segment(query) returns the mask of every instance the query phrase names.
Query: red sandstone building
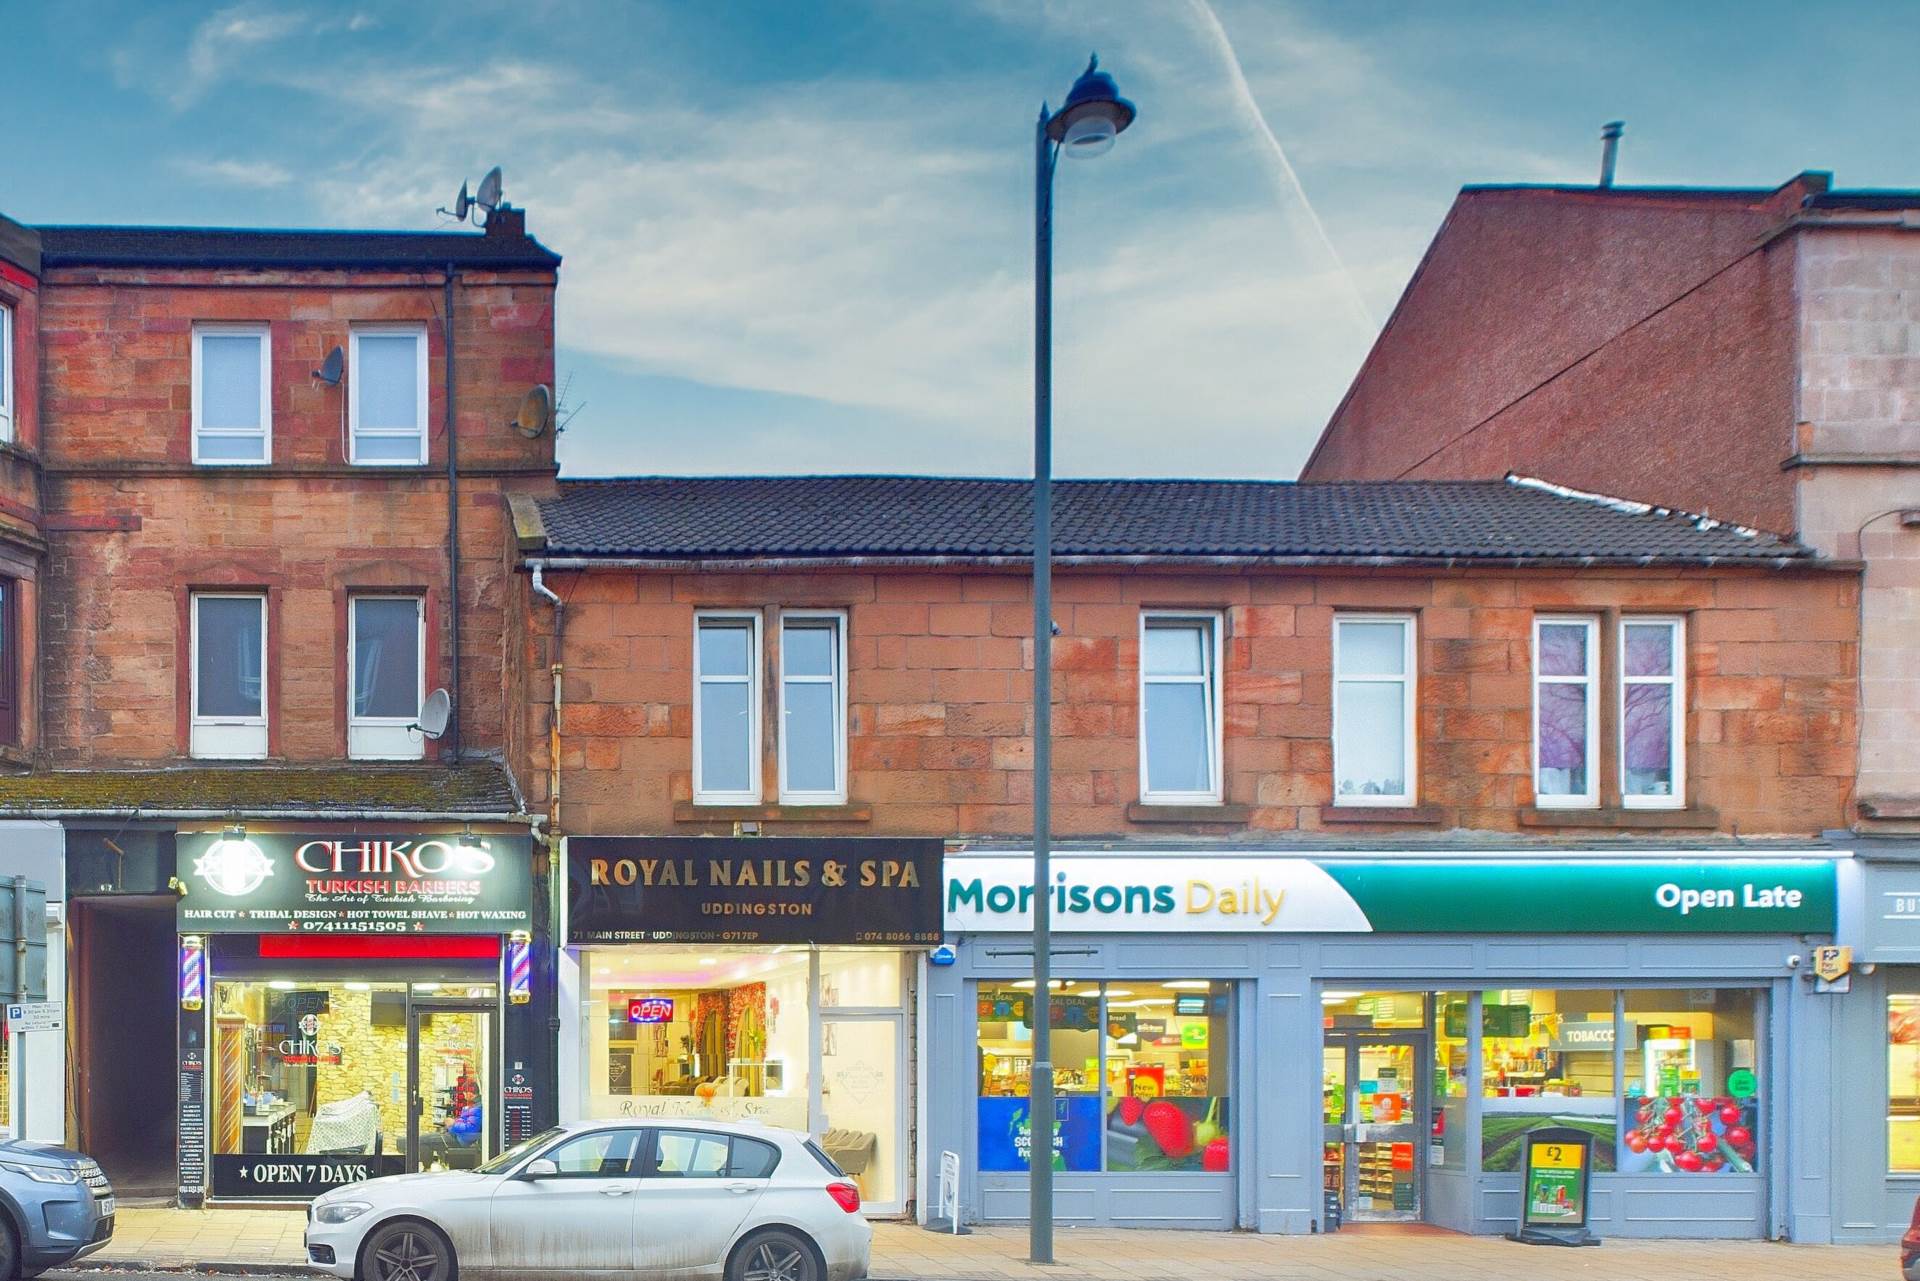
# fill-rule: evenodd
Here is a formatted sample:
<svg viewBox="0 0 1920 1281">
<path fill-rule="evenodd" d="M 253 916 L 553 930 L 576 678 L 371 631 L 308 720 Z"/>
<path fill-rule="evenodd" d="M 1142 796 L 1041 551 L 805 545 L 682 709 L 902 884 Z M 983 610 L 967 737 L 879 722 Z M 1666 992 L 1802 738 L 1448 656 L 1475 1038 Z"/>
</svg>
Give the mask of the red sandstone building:
<svg viewBox="0 0 1920 1281">
<path fill-rule="evenodd" d="M 1514 480 L 1303 485 L 1191 481 L 1067 481 L 1056 485 L 1054 784 L 1059 1206 L 1064 1221 L 1311 1232 L 1359 1218 L 1503 1231 L 1518 1219 L 1520 1135 L 1567 1116 L 1595 1137 L 1595 1222 L 1608 1234 L 1819 1237 L 1826 1225 L 1806 1197 L 1832 1081 L 1787 1049 L 1818 1004 L 1784 959 L 1832 933 L 1836 867 L 1818 834 L 1845 822 L 1853 769 L 1858 570 L 1777 535 Z M 560 966 L 562 1116 L 739 1115 L 826 1134 L 879 1213 L 932 1205 L 943 1151 L 959 1156 L 962 1216 L 991 1223 L 1024 1216 L 1030 949 L 1025 946 L 1033 793 L 1026 483 L 896 476 L 563 482 L 556 496 L 512 498 L 521 568 L 510 757 L 530 799 L 567 838 L 571 914 Z M 928 866 L 924 843 L 945 846 L 935 924 L 947 964 L 929 964 L 912 898 L 883 882 L 820 884 L 825 866 Z M 1688 1100 L 1685 1155 L 1653 1150 L 1652 1097 Z"/>
<path fill-rule="evenodd" d="M 0 226 L 0 755 L 10 870 L 26 869 L 50 889 L 52 995 L 70 1002 L 69 1045 L 32 1037 L 22 1130 L 87 1148 L 126 1192 L 252 1198 L 310 1191 L 337 1173 L 462 1163 L 529 1119 L 509 1109 L 514 1059 L 531 1063 L 532 1006 L 510 1003 L 502 964 L 533 924 L 530 830 L 503 762 L 506 493 L 549 489 L 555 472 L 552 431 L 528 439 L 511 421 L 527 389 L 552 382 L 556 256 L 527 236 L 521 212 L 501 207 L 482 234 Z M 390 892 L 395 882 L 447 885 L 456 874 L 486 887 L 463 915 L 445 894 Z M 436 742 L 415 728 L 429 690 L 447 690 L 453 715 Z M 485 1100 L 461 1126 L 452 1087 L 470 1077 Z"/>
<path fill-rule="evenodd" d="M 1306 468 L 1304 480 L 1488 478 L 1517 471 L 1588 490 L 1695 510 L 1791 536 L 1831 558 L 1861 561 L 1859 715 L 1811 732 L 1781 724 L 1743 742 L 1756 770 L 1785 755 L 1858 756 L 1858 775 L 1835 822 L 1860 860 L 1840 939 L 1865 968 L 1830 1006 L 1832 1051 L 1856 1086 L 1834 1110 L 1834 1181 L 1824 1208 L 1836 1237 L 1896 1238 L 1905 1226 L 1920 1182 L 1920 931 L 1911 907 L 1920 815 L 1920 364 L 1919 192 L 1836 190 L 1826 173 L 1803 173 L 1774 189 L 1486 186 L 1463 189 Z M 1853 626 L 1835 614 L 1806 630 L 1701 617 L 1694 636 L 1725 660 L 1754 643 L 1786 642 L 1785 661 L 1823 665 L 1817 641 Z"/>
</svg>

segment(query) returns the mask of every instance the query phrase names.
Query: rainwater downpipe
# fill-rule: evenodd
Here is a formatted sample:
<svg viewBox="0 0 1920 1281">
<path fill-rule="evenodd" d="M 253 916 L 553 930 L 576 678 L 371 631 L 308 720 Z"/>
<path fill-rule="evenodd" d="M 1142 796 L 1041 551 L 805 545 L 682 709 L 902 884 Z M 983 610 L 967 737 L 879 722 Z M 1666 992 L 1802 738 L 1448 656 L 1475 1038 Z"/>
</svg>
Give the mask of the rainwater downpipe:
<svg viewBox="0 0 1920 1281">
<path fill-rule="evenodd" d="M 561 661 L 564 630 L 564 600 L 544 583 L 544 565 L 535 561 L 531 566 L 531 584 L 533 591 L 551 604 L 554 611 L 553 639 L 550 671 L 552 684 L 549 744 L 549 806 L 548 831 L 550 839 L 557 839 L 560 833 L 559 811 L 561 788 L 561 737 L 563 698 L 563 665 Z"/>
<path fill-rule="evenodd" d="M 447 555 L 449 570 L 448 606 L 447 610 L 450 653 L 449 690 L 451 713 L 446 736 L 450 758 L 457 761 L 461 753 L 461 665 L 459 537 L 455 388 L 454 264 L 450 261 L 445 268 L 443 318 L 445 353 L 444 372 L 445 378 L 444 409 L 448 495 L 447 532 Z"/>
</svg>

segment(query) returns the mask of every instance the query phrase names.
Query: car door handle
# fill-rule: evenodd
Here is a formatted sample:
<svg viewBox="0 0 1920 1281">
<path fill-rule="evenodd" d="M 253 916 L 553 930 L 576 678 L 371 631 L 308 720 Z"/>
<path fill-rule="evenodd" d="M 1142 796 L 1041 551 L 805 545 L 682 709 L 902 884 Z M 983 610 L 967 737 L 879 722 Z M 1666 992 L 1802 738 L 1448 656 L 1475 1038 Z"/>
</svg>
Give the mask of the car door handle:
<svg viewBox="0 0 1920 1281">
<path fill-rule="evenodd" d="M 736 1195 L 745 1194 L 751 1190 L 751 1185 L 744 1183 L 732 1183 L 728 1185 L 728 1191 Z"/>
<path fill-rule="evenodd" d="M 601 1188 L 600 1191 L 602 1195 L 609 1196 L 622 1196 L 630 1194 L 633 1190 L 631 1187 L 625 1186 L 615 1185 Z"/>
</svg>

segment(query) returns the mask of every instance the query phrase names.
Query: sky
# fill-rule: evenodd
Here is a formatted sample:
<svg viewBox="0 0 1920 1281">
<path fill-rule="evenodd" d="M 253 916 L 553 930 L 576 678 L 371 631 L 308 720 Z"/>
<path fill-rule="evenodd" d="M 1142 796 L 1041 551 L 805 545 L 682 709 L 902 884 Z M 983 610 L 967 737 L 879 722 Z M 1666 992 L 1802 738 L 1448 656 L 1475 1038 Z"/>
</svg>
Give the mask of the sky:
<svg viewBox="0 0 1920 1281">
<path fill-rule="evenodd" d="M 1920 101 L 1909 89 L 1920 5 L 1691 0 L 1688 4 L 1338 0 L 472 0 L 457 4 L 245 0 L 237 5 L 0 0 L 12 107 L 0 165 L 0 210 L 21 221 L 436 229 L 457 188 L 497 164 L 533 235 L 564 256 L 557 319 L 564 475 L 743 472 L 1025 474 L 1031 466 L 1033 125 L 1043 99 L 1057 104 L 1094 49 L 1140 115 L 1108 156 L 1060 166 L 1056 196 L 1054 426 L 1058 475 L 1294 476 L 1463 183 L 1593 181 L 1603 121 L 1625 118 L 1621 184 L 1774 185 L 1803 169 L 1831 169 L 1844 187 L 1920 186 Z"/>
</svg>

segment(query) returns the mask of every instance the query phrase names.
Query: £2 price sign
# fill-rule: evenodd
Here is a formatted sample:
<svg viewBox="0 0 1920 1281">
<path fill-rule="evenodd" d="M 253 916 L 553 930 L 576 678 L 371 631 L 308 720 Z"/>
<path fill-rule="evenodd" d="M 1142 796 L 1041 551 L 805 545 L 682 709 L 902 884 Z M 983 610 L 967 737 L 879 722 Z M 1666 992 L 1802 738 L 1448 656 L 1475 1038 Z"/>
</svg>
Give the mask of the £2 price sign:
<svg viewBox="0 0 1920 1281">
<path fill-rule="evenodd" d="M 1526 1243 L 1568 1245 L 1599 1244 L 1587 1229 L 1592 1136 L 1583 1131 L 1567 1127 L 1547 1127 L 1527 1132 L 1525 1143 L 1525 1170 L 1521 1229 L 1512 1238 Z"/>
</svg>

